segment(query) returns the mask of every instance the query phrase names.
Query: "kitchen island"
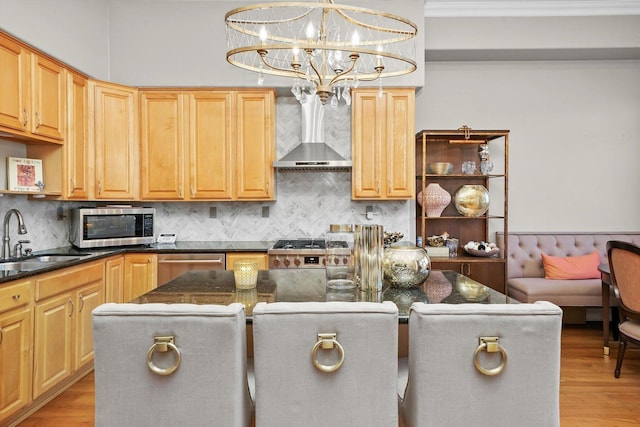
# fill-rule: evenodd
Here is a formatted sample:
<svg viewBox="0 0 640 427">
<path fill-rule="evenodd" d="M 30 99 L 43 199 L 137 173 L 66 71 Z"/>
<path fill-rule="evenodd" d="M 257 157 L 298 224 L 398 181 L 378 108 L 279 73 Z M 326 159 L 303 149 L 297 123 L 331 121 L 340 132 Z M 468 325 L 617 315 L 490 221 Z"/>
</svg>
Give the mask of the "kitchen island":
<svg viewBox="0 0 640 427">
<path fill-rule="evenodd" d="M 392 301 L 399 307 L 399 323 L 408 323 L 409 308 L 413 302 L 438 303 L 475 303 L 492 304 L 518 302 L 488 287 L 454 271 L 442 270 L 431 271 L 428 278 L 420 287 L 413 289 L 397 289 L 386 286 L 381 293 L 364 293 L 356 289 L 342 291 L 327 289 L 324 269 L 308 269 L 298 270 L 285 269 L 281 270 L 259 270 L 257 286 L 254 290 L 236 290 L 232 271 L 190 271 L 151 291 L 133 300 L 132 303 L 165 303 L 226 304 L 240 302 L 245 305 L 248 324 L 252 321 L 251 317 L 253 306 L 258 302 L 354 301 Z"/>
</svg>

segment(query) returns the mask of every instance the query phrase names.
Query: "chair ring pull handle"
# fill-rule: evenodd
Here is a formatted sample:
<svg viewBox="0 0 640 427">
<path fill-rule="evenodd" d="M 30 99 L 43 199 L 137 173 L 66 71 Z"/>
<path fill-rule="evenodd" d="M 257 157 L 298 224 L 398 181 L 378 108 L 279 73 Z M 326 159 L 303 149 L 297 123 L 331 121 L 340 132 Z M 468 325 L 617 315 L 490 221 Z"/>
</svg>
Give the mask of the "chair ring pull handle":
<svg viewBox="0 0 640 427">
<path fill-rule="evenodd" d="M 314 366 L 319 370 L 323 372 L 333 372 L 339 369 L 342 365 L 344 361 L 344 350 L 341 344 L 336 339 L 336 333 L 318 333 L 318 340 L 312 350 L 311 355 Z M 337 347 L 339 354 L 339 359 L 334 365 L 325 365 L 319 362 L 317 356 L 318 349 L 328 350 L 332 349 Z"/>
<path fill-rule="evenodd" d="M 474 364 L 477 370 L 481 373 L 488 376 L 494 376 L 500 374 L 505 368 L 507 361 L 507 354 L 504 348 L 500 345 L 498 337 L 479 337 L 479 344 L 474 353 Z M 481 351 L 485 351 L 489 353 L 499 352 L 501 355 L 501 363 L 494 368 L 489 369 L 482 366 L 478 358 Z"/>
<path fill-rule="evenodd" d="M 159 336 L 154 338 L 154 342 L 147 352 L 146 360 L 149 368 L 155 374 L 164 376 L 172 374 L 179 366 L 181 361 L 181 353 L 177 346 L 174 343 L 174 336 Z M 155 365 L 152 359 L 155 351 L 162 352 L 166 352 L 170 350 L 175 353 L 175 360 L 172 366 L 165 368 L 161 368 Z"/>
</svg>

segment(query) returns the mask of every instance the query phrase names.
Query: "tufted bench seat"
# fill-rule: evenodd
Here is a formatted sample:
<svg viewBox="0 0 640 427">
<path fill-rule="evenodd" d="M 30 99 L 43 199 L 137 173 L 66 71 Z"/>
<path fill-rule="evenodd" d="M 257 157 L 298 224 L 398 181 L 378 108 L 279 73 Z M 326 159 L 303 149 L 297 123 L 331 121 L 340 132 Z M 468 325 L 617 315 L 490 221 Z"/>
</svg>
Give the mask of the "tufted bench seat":
<svg viewBox="0 0 640 427">
<path fill-rule="evenodd" d="M 543 300 L 565 307 L 602 307 L 602 289 L 600 279 L 560 280 L 544 279 L 545 274 L 542 262 L 542 253 L 553 256 L 577 256 L 591 254 L 594 250 L 599 253 L 601 263 L 607 263 L 606 244 L 608 240 L 620 240 L 640 245 L 640 232 L 611 233 L 607 232 L 581 233 L 509 232 L 507 260 L 508 264 L 507 291 L 509 296 L 522 302 L 530 303 Z M 505 242 L 503 233 L 497 233 L 497 243 L 504 254 Z M 611 302 L 616 302 L 612 293 Z"/>
</svg>

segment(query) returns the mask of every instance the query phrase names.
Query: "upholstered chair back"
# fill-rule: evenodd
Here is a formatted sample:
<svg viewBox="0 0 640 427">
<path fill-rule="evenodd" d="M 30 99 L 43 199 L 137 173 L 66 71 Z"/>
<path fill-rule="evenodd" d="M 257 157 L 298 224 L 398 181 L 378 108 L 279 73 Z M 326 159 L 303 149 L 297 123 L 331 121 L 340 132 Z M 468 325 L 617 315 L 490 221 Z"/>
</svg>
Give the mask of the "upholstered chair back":
<svg viewBox="0 0 640 427">
<path fill-rule="evenodd" d="M 246 368 L 246 323 L 243 304 L 232 304 L 228 306 L 181 304 L 104 304 L 93 310 L 93 328 L 95 351 L 95 390 L 96 394 L 95 425 L 99 427 L 114 426 L 150 426 L 229 426 L 248 427 L 251 421 L 252 405 L 248 390 Z"/>
<path fill-rule="evenodd" d="M 257 427 L 310 427 L 343 426 L 398 427 L 397 370 L 398 310 L 394 303 L 341 302 L 303 303 L 258 303 L 253 310 L 255 389 L 255 414 Z M 339 347 L 329 338 L 334 334 Z"/>
<path fill-rule="evenodd" d="M 548 301 L 531 304 L 435 304 L 413 303 L 410 314 L 409 327 L 408 381 L 402 408 L 407 427 L 480 425 L 510 427 L 515 426 L 550 427 L 559 425 L 560 340 L 562 310 Z"/>
</svg>

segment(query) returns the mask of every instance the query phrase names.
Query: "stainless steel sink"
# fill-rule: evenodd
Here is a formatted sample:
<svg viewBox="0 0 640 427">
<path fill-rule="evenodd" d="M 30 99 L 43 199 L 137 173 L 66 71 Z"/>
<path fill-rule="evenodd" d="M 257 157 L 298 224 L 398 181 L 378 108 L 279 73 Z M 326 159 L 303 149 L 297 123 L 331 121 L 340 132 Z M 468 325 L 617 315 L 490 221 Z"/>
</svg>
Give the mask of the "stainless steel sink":
<svg viewBox="0 0 640 427">
<path fill-rule="evenodd" d="M 0 263 L 0 271 L 30 271 L 40 269 L 50 265 L 52 265 L 56 262 L 30 261 L 16 261 L 14 262 L 6 262 Z"/>
<path fill-rule="evenodd" d="M 40 262 L 38 263 L 47 262 L 63 262 L 75 260 L 80 259 L 81 256 L 77 255 L 44 255 L 40 256 L 36 256 L 28 259 L 26 262 Z"/>
</svg>

